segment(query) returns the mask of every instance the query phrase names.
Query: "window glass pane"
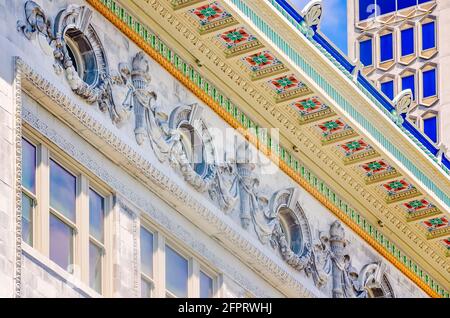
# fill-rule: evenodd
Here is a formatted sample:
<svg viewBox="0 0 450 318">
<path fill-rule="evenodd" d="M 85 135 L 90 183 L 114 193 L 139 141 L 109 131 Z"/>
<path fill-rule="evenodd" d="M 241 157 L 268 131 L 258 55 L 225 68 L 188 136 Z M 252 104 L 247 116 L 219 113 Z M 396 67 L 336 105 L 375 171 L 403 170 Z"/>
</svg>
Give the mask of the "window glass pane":
<svg viewBox="0 0 450 318">
<path fill-rule="evenodd" d="M 406 8 L 413 6 L 415 6 L 417 4 L 417 0 L 397 0 L 397 8 L 398 10 Z M 430 0 L 426 0 L 428 1 Z"/>
<path fill-rule="evenodd" d="M 433 142 L 437 142 L 438 137 L 437 128 L 437 117 L 430 117 L 432 118 L 424 119 L 424 132 Z"/>
<path fill-rule="evenodd" d="M 387 34 L 380 37 L 380 60 L 381 62 L 388 61 L 393 59 L 393 37 L 392 33 L 388 34 Z"/>
<path fill-rule="evenodd" d="M 149 277 L 153 278 L 153 237 L 152 233 L 141 227 L 140 236 L 140 241 L 141 263 L 141 272 L 142 272 Z"/>
<path fill-rule="evenodd" d="M 144 298 L 151 298 L 152 296 L 153 284 L 144 279 L 141 279 L 141 297 Z"/>
<path fill-rule="evenodd" d="M 381 84 L 381 89 L 384 94 L 392 100 L 393 100 L 394 96 L 394 83 L 393 81 L 389 81 Z"/>
<path fill-rule="evenodd" d="M 101 293 L 102 289 L 102 252 L 100 248 L 96 245 L 91 242 L 89 244 L 89 283 L 91 288 L 95 290 L 99 293 Z"/>
<path fill-rule="evenodd" d="M 437 70 L 433 69 L 428 71 L 423 72 L 423 96 L 424 98 L 431 97 L 436 95 L 436 71 Z"/>
<path fill-rule="evenodd" d="M 36 183 L 36 147 L 34 146 L 26 140 L 22 138 L 22 185 L 28 190 L 33 193 L 37 190 L 35 189 Z"/>
<path fill-rule="evenodd" d="M 422 27 L 422 50 L 425 50 L 433 48 L 436 46 L 435 35 L 435 23 L 433 22 L 428 22 L 430 23 L 423 24 Z"/>
<path fill-rule="evenodd" d="M 377 5 L 379 6 L 380 14 L 381 15 L 396 11 L 396 5 L 395 0 L 377 0 Z"/>
<path fill-rule="evenodd" d="M 67 271 L 72 272 L 73 270 L 73 232 L 72 228 L 67 225 L 58 218 L 52 214 L 50 214 L 50 259 Z"/>
<path fill-rule="evenodd" d="M 104 238 L 104 198 L 91 189 L 89 191 L 89 208 L 90 230 L 90 234 L 95 238 L 101 242 L 103 242 Z"/>
<path fill-rule="evenodd" d="M 187 260 L 168 246 L 166 246 L 165 255 L 166 253 L 166 288 L 172 293 L 176 296 L 183 298 L 187 297 L 188 287 L 188 260 Z"/>
<path fill-rule="evenodd" d="M 411 89 L 413 94 L 413 99 L 415 99 L 415 76 L 413 75 L 409 75 L 411 76 L 406 76 L 402 78 L 402 90 Z"/>
<path fill-rule="evenodd" d="M 363 41 L 360 42 L 360 59 L 361 63 L 365 66 L 369 66 L 373 64 L 372 51 L 372 40 L 370 39 Z"/>
<path fill-rule="evenodd" d="M 75 211 L 76 189 L 76 177 L 71 174 L 66 170 L 52 160 L 50 160 L 50 203 L 51 207 L 61 213 L 66 217 L 75 222 Z"/>
<path fill-rule="evenodd" d="M 32 224 L 33 220 L 33 199 L 26 195 L 27 194 L 22 193 L 22 237 L 23 241 L 32 246 L 33 228 Z"/>
<path fill-rule="evenodd" d="M 205 272 L 200 271 L 200 298 L 212 298 L 213 296 L 213 279 L 204 273 Z"/>
<path fill-rule="evenodd" d="M 375 15 L 375 0 L 359 0 L 359 18 L 360 20 L 364 20 L 370 17 Z"/>
<path fill-rule="evenodd" d="M 401 31 L 401 52 L 402 56 L 406 56 L 414 53 L 414 30 L 413 28 L 409 28 Z"/>
<path fill-rule="evenodd" d="M 418 0 L 419 5 L 420 4 L 432 1 L 433 0 Z"/>
</svg>

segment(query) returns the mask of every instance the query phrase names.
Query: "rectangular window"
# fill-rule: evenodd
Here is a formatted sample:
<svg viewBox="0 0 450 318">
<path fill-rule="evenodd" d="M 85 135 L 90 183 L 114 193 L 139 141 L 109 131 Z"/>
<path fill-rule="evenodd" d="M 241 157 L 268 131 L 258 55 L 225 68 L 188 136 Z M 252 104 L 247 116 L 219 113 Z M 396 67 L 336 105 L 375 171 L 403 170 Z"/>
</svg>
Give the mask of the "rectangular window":
<svg viewBox="0 0 450 318">
<path fill-rule="evenodd" d="M 145 228 L 141 227 L 140 232 L 140 246 L 141 268 L 141 297 L 146 298 L 152 297 L 153 292 L 154 288 L 153 273 L 153 268 L 154 238 L 152 233 Z"/>
<path fill-rule="evenodd" d="M 377 5 L 379 8 L 379 14 L 381 15 L 389 13 L 396 11 L 396 4 L 394 0 L 377 0 Z"/>
<path fill-rule="evenodd" d="M 76 218 L 76 177 L 51 159 L 50 162 L 50 235 L 50 259 L 69 272 L 73 272 L 73 240 Z"/>
<path fill-rule="evenodd" d="M 415 100 L 415 77 L 414 75 L 410 75 L 402 78 L 402 90 L 411 89 L 413 96 L 413 100 Z"/>
<path fill-rule="evenodd" d="M 436 70 L 434 69 L 430 69 L 432 70 L 425 71 L 422 73 L 423 87 L 423 98 L 426 98 L 436 96 L 437 92 L 437 87 Z"/>
<path fill-rule="evenodd" d="M 214 292 L 213 279 L 202 271 L 200 271 L 200 298 L 211 298 L 214 296 Z"/>
<path fill-rule="evenodd" d="M 417 4 L 417 0 L 397 0 L 397 9 L 399 10 L 410 7 L 418 5 Z M 425 1 L 429 1 L 431 0 L 427 0 Z"/>
<path fill-rule="evenodd" d="M 438 139 L 437 126 L 437 117 L 435 116 L 423 120 L 424 126 L 424 132 L 432 141 L 436 143 Z"/>
<path fill-rule="evenodd" d="M 167 296 L 170 297 L 175 297 L 186 298 L 188 295 L 188 279 L 189 275 L 188 268 L 188 260 L 183 257 L 178 253 L 168 246 L 166 245 L 165 251 L 166 257 L 166 264 L 165 268 Z"/>
<path fill-rule="evenodd" d="M 37 156 L 36 147 L 25 139 L 22 139 L 22 177 L 21 181 L 22 185 L 22 240 L 31 246 L 33 243 L 33 231 L 34 209 L 36 205 L 36 178 Z"/>
<path fill-rule="evenodd" d="M 380 61 L 382 62 L 389 61 L 393 59 L 393 37 L 392 33 L 391 33 L 380 36 Z"/>
<path fill-rule="evenodd" d="M 368 39 L 360 42 L 360 59 L 361 63 L 365 66 L 370 66 L 373 64 L 373 60 L 372 53 L 373 52 L 372 47 L 372 39 Z"/>
<path fill-rule="evenodd" d="M 401 31 L 401 55 L 403 56 L 407 56 L 413 54 L 415 50 L 414 49 L 414 28 L 410 28 Z"/>
<path fill-rule="evenodd" d="M 375 0 L 359 0 L 359 20 L 361 21 L 367 19 L 372 16 L 375 16 Z"/>
<path fill-rule="evenodd" d="M 436 47 L 435 23 L 434 21 L 422 25 L 422 50 L 426 50 L 431 49 Z"/>
<path fill-rule="evenodd" d="M 90 287 L 100 293 L 102 292 L 103 256 L 105 250 L 104 243 L 104 230 L 105 208 L 105 199 L 92 189 L 89 189 L 89 231 L 90 235 L 89 252 L 89 277 Z"/>
<path fill-rule="evenodd" d="M 394 81 L 390 80 L 392 81 L 386 81 L 388 82 L 381 83 L 381 89 L 384 94 L 392 100 L 394 99 Z"/>
</svg>

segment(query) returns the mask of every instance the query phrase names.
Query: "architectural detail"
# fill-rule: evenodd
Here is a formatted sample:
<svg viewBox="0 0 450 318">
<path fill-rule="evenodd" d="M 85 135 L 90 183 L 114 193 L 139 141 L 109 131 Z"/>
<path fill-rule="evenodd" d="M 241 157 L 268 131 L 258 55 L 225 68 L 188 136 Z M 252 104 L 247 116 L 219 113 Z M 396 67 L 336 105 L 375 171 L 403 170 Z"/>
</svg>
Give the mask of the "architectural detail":
<svg viewBox="0 0 450 318">
<path fill-rule="evenodd" d="M 22 32 L 28 40 L 32 40 L 37 34 L 41 34 L 45 37 L 50 37 L 51 31 L 51 24 L 42 8 L 33 1 L 30 0 L 25 3 L 25 11 L 26 21 L 18 21 L 17 26 L 18 30 Z"/>
<path fill-rule="evenodd" d="M 413 98 L 413 94 L 411 90 L 412 89 L 406 89 L 398 94 L 393 101 L 395 106 L 395 112 L 393 109 L 392 114 L 392 116 L 395 123 L 400 126 L 403 124 L 403 119 L 402 115 L 406 115 L 410 112 Z"/>
<path fill-rule="evenodd" d="M 304 8 L 302 11 L 302 15 L 307 26 L 311 28 L 315 26 L 318 30 L 320 28 L 320 24 L 322 16 L 323 7 L 322 6 L 322 1 L 320 0 L 311 0 Z"/>
</svg>

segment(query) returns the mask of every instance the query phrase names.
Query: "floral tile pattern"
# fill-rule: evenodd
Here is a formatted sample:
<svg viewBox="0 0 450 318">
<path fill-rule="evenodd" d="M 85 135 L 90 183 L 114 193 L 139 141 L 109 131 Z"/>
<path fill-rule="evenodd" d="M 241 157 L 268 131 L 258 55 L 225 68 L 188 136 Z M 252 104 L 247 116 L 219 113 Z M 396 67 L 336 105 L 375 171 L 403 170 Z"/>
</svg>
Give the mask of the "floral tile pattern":
<svg viewBox="0 0 450 318">
<path fill-rule="evenodd" d="M 387 179 L 396 177 L 399 175 L 395 168 L 393 167 L 384 160 L 377 160 L 373 161 L 359 165 L 364 174 L 366 184 L 370 184 L 375 182 L 382 181 Z"/>
<path fill-rule="evenodd" d="M 410 198 L 419 195 L 418 190 L 410 183 L 403 179 L 399 180 L 396 180 L 386 183 L 381 186 L 386 194 L 386 200 L 388 203 L 395 202 L 401 200 Z"/>
<path fill-rule="evenodd" d="M 276 101 L 280 102 L 288 99 L 295 98 L 299 96 L 307 94 L 311 92 L 307 86 L 301 81 L 297 79 L 295 75 L 287 75 L 289 76 L 284 76 L 273 79 L 268 81 L 268 85 L 271 90 L 275 93 L 275 97 Z"/>
<path fill-rule="evenodd" d="M 243 27 L 239 27 L 225 32 L 217 36 L 225 50 L 225 54 L 229 57 L 234 55 L 239 54 L 258 48 L 262 47 L 262 45 L 256 37 L 252 35 Z"/>
<path fill-rule="evenodd" d="M 216 2 L 214 2 L 209 4 L 198 7 L 194 9 L 189 10 L 189 13 L 198 21 L 200 33 L 205 33 L 209 32 L 232 25 L 238 22 L 227 12 L 223 8 L 223 7 Z"/>
<path fill-rule="evenodd" d="M 404 203 L 401 205 L 407 216 L 406 216 L 408 221 L 412 221 L 427 217 L 430 217 L 442 213 L 436 207 L 435 205 L 430 202 L 426 199 L 417 199 Z"/>
<path fill-rule="evenodd" d="M 349 164 L 369 159 L 376 157 L 378 154 L 373 148 L 373 147 L 368 144 L 362 139 L 357 140 L 349 141 L 343 144 L 337 146 L 341 151 L 344 155 L 344 160 L 343 158 L 345 164 Z"/>
<path fill-rule="evenodd" d="M 322 144 L 326 144 L 344 139 L 355 136 L 356 132 L 347 124 L 342 121 L 344 120 L 338 119 L 330 120 L 322 123 L 316 126 L 320 132 L 322 136 Z"/>
<path fill-rule="evenodd" d="M 287 69 L 281 61 L 268 51 L 264 51 L 242 58 L 243 63 L 251 72 L 252 79 L 259 79 L 286 71 Z"/>
<path fill-rule="evenodd" d="M 310 97 L 312 98 L 305 99 L 291 103 L 290 105 L 300 116 L 300 123 L 308 123 L 313 121 L 318 120 L 334 115 L 334 112 L 326 105 L 320 102 L 319 97 Z"/>
<path fill-rule="evenodd" d="M 450 227 L 448 218 L 444 216 L 440 217 L 438 217 L 427 220 L 422 222 L 423 227 L 426 229 L 428 238 L 434 238 L 442 236 L 447 235 L 450 233 Z"/>
</svg>

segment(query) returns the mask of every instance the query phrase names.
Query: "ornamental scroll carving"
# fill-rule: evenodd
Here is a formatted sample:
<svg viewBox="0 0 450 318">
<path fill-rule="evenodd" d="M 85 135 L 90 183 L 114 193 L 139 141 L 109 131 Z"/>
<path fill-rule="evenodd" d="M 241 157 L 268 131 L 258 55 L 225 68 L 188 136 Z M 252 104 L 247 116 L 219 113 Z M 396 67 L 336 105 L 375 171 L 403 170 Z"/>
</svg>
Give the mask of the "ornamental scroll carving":
<svg viewBox="0 0 450 318">
<path fill-rule="evenodd" d="M 119 64 L 117 71 L 110 71 L 100 42 L 91 24 L 92 11 L 84 6 L 71 5 L 58 13 L 53 23 L 46 16 L 44 11 L 34 1 L 27 1 L 25 5 L 26 21 L 17 23 L 18 30 L 31 41 L 38 36 L 45 39 L 52 49 L 55 60 L 55 70 L 63 72 L 73 92 L 90 104 L 97 103 L 101 111 L 109 113 L 111 121 L 118 126 L 133 120 L 135 140 L 138 145 L 149 144 L 159 162 L 166 163 L 174 169 L 197 191 L 206 194 L 212 202 L 226 214 L 232 216 L 235 212 L 243 228 L 255 233 L 261 243 L 272 249 L 290 266 L 312 278 L 317 287 L 328 290 L 333 297 L 393 297 L 393 292 L 384 274 L 384 266 L 380 263 L 368 263 L 359 272 L 353 268 L 344 229 L 338 221 L 334 222 L 328 231 L 313 233 L 299 199 L 299 190 L 294 188 L 275 190 L 263 188 L 258 173 L 258 152 L 246 141 L 234 141 L 233 153 L 225 153 L 223 162 L 218 162 L 214 142 L 207 125 L 202 118 L 202 107 L 197 104 L 183 104 L 172 107 L 171 113 L 166 113 L 158 102 L 158 93 L 153 87 L 148 58 L 140 51 L 128 61 Z M 96 62 L 96 72 L 93 82 L 81 77 L 68 43 L 70 36 L 84 40 L 93 47 L 92 55 Z M 306 17 L 310 25 L 317 25 L 320 21 L 321 9 L 320 2 L 312 2 Z M 200 160 L 192 160 L 196 154 L 200 154 Z"/>
</svg>

